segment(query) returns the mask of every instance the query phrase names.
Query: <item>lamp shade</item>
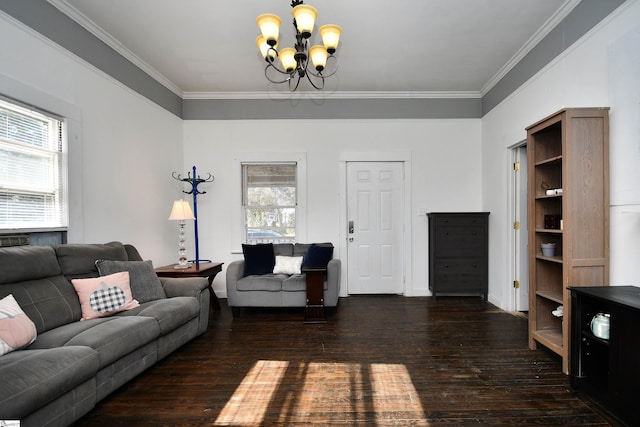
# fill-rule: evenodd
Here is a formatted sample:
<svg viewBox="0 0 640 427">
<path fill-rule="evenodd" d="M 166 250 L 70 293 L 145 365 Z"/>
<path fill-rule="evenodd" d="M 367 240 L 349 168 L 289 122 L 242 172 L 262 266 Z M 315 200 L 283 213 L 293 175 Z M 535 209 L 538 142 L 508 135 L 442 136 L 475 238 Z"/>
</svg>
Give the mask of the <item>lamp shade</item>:
<svg viewBox="0 0 640 427">
<path fill-rule="evenodd" d="M 313 64 L 317 71 L 321 71 L 325 68 L 328 56 L 328 53 L 324 46 L 320 45 L 315 45 L 310 48 L 309 53 Z"/>
<path fill-rule="evenodd" d="M 277 44 L 279 35 L 279 28 L 281 23 L 281 19 L 277 15 L 273 14 L 262 14 L 257 17 L 256 21 L 260 29 L 262 34 L 266 41 L 269 45 L 274 46 Z"/>
<path fill-rule="evenodd" d="M 297 62 L 295 58 L 296 50 L 293 48 L 290 47 L 281 49 L 279 53 L 279 57 L 283 67 L 286 72 L 291 72 L 295 70 L 297 65 Z"/>
<path fill-rule="evenodd" d="M 181 221 L 188 220 L 194 220 L 195 217 L 191 208 L 188 202 L 183 199 L 174 201 L 172 209 L 170 215 L 168 219 L 171 220 L 177 220 Z"/>
<path fill-rule="evenodd" d="M 304 38 L 309 38 L 313 30 L 314 25 L 317 14 L 317 10 L 312 6 L 303 4 L 299 4 L 292 9 L 292 14 L 294 17 L 298 31 L 301 33 Z"/>
<path fill-rule="evenodd" d="M 256 39 L 256 44 L 260 51 L 263 58 L 267 59 L 267 55 L 271 61 L 275 58 L 276 54 L 275 50 L 278 46 L 278 42 L 274 46 L 270 46 L 267 42 L 263 35 L 259 35 Z"/>
<path fill-rule="evenodd" d="M 323 41 L 323 43 L 329 54 L 334 54 L 337 48 L 342 30 L 340 26 L 332 24 L 328 24 L 320 27 L 319 31 Z"/>
</svg>

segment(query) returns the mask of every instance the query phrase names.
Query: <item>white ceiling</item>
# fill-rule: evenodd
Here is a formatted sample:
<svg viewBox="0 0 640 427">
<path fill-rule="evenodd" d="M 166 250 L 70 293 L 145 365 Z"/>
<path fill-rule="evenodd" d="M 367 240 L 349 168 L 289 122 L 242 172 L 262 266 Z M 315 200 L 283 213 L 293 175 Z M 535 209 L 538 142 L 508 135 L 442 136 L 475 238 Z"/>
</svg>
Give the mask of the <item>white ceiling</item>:
<svg viewBox="0 0 640 427">
<path fill-rule="evenodd" d="M 387 93 L 429 96 L 439 92 L 448 92 L 442 96 L 480 96 L 487 92 L 510 68 L 575 7 L 579 0 L 405 0 L 401 1 L 359 0 L 308 0 L 318 11 L 317 24 L 335 23 L 344 27 L 338 52 L 339 69 L 335 76 L 328 80 L 326 93 Z M 109 44 L 181 97 L 232 97 L 288 90 L 285 86 L 269 84 L 264 76 L 264 61 L 257 51 L 255 39 L 259 32 L 254 18 L 261 13 L 275 13 L 283 19 L 280 46 L 294 45 L 290 0 L 48 0 L 54 5 Z M 314 91 L 310 86 L 302 84 L 298 91 Z"/>
</svg>

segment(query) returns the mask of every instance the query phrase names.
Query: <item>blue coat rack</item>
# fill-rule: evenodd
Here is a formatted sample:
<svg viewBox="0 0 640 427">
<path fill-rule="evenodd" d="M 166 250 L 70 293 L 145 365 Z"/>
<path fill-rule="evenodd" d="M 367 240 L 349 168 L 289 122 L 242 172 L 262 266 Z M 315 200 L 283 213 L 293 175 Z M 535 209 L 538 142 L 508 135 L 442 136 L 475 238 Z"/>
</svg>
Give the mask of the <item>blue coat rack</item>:
<svg viewBox="0 0 640 427">
<path fill-rule="evenodd" d="M 200 194 L 206 194 L 206 191 L 200 191 L 197 186 L 206 182 L 210 182 L 214 181 L 214 176 L 210 173 L 208 173 L 206 178 L 201 178 L 196 172 L 196 168 L 195 164 L 192 168 L 192 172 L 187 172 L 187 177 L 183 177 L 182 175 L 175 172 L 172 173 L 172 177 L 177 180 L 187 183 L 191 185 L 191 190 L 187 191 L 182 190 L 184 194 L 193 194 L 193 209 L 195 220 L 194 219 L 195 242 L 195 261 L 197 267 L 200 262 L 211 262 L 211 260 L 200 260 L 199 255 L 198 223 L 197 202 L 197 196 Z"/>
</svg>

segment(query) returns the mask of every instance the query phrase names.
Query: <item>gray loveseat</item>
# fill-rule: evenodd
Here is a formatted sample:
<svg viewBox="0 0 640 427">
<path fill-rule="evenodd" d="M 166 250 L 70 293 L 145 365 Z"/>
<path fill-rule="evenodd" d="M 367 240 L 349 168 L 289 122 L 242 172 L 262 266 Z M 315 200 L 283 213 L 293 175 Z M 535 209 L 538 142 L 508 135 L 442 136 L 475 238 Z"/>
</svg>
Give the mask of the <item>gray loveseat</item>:
<svg viewBox="0 0 640 427">
<path fill-rule="evenodd" d="M 113 242 L 106 244 L 72 244 L 55 247 L 33 247 L 0 248 L 0 299 L 11 294 L 24 312 L 36 325 L 37 337 L 29 346 L 0 356 L 0 420 L 21 420 L 21 427 L 66 426 L 88 413 L 96 403 L 173 351 L 205 331 L 208 325 L 209 299 L 208 281 L 204 278 L 158 278 L 149 264 L 160 294 L 153 297 L 143 288 L 133 286 L 134 275 L 131 271 L 131 291 L 135 299 L 141 299 L 139 307 L 110 316 L 83 320 L 81 305 L 71 279 L 99 276 L 95 260 L 130 261 L 143 261 L 134 246 Z M 141 264 L 126 262 L 122 265 Z"/>
<path fill-rule="evenodd" d="M 269 251 L 261 252 L 258 256 L 265 257 L 262 272 L 258 267 L 257 275 L 255 268 L 247 268 L 248 254 L 247 250 L 254 245 L 243 245 L 245 259 L 235 261 L 229 264 L 226 275 L 227 300 L 234 316 L 238 315 L 241 307 L 304 307 L 306 303 L 306 277 L 305 273 L 297 274 L 275 274 L 269 270 L 269 264 L 273 268 L 273 263 L 268 259 Z M 324 250 L 331 249 L 323 255 L 328 256 L 326 266 L 327 270 L 324 283 L 324 306 L 329 307 L 334 307 L 338 304 L 340 289 L 341 261 L 332 257 L 333 247 L 332 243 L 306 244 L 299 243 L 291 244 L 272 244 L 273 256 L 294 257 L 303 257 L 304 261 L 315 265 L 308 253 L 316 249 Z"/>
</svg>

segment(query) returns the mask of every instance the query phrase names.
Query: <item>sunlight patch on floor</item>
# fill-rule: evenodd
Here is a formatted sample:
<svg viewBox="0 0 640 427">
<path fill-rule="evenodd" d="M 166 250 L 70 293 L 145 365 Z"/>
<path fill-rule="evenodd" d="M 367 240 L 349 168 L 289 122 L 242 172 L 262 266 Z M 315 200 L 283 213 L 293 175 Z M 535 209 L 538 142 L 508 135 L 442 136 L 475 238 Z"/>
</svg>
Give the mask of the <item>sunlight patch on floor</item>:
<svg viewBox="0 0 640 427">
<path fill-rule="evenodd" d="M 258 361 L 245 377 L 219 415 L 214 425 L 242 426 L 259 425 L 262 421 L 273 395 L 286 372 L 288 365 L 287 361 Z"/>
<path fill-rule="evenodd" d="M 350 363 L 292 363 L 285 361 L 263 361 L 257 361 L 243 380 L 216 420 L 214 425 L 242 426 L 258 426 L 266 422 L 288 423 L 315 422 L 331 424 L 338 421 L 342 423 L 370 422 L 374 424 L 388 424 L 391 420 L 399 421 L 403 419 L 417 421 L 427 426 L 421 401 L 406 367 L 400 364 L 377 364 L 365 365 Z M 272 402 L 280 402 L 276 408 Z"/>
</svg>

